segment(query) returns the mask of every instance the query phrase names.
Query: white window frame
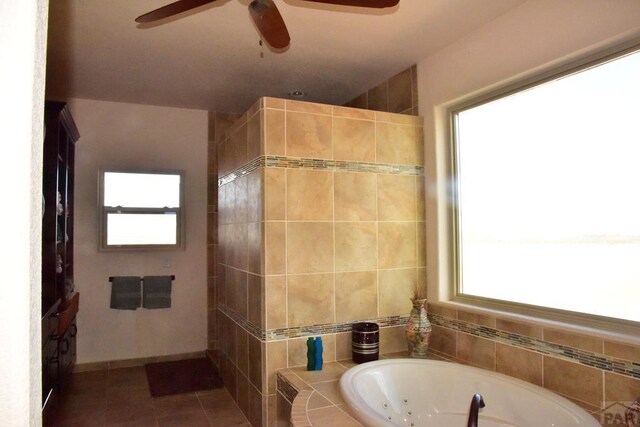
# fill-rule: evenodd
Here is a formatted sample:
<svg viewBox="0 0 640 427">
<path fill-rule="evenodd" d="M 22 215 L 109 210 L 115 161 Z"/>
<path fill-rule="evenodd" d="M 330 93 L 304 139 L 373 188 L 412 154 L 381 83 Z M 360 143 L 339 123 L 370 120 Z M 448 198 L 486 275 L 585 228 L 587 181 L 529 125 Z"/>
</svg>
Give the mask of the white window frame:
<svg viewBox="0 0 640 427">
<path fill-rule="evenodd" d="M 157 170 L 107 168 L 99 170 L 99 188 L 98 211 L 99 215 L 98 226 L 98 239 L 100 251 L 144 251 L 185 249 L 184 201 L 184 172 L 179 170 Z M 106 173 L 117 173 L 171 175 L 177 175 L 180 177 L 179 196 L 180 207 L 149 208 L 151 207 L 112 207 L 104 205 L 104 178 Z M 107 240 L 107 236 L 108 228 L 107 221 L 109 213 L 131 213 L 164 214 L 174 212 L 176 215 L 176 244 L 151 244 L 129 245 L 108 245 Z"/>
<path fill-rule="evenodd" d="M 439 244 L 439 254 L 445 258 L 439 265 L 445 268 L 444 274 L 438 274 L 440 279 L 445 278 L 446 284 L 437 285 L 438 302 L 465 306 L 495 315 L 501 315 L 512 318 L 523 318 L 547 324 L 552 323 L 603 334 L 608 336 L 613 334 L 625 337 L 640 337 L 640 322 L 613 318 L 577 312 L 460 294 L 460 254 L 458 198 L 457 170 L 456 115 L 460 112 L 508 96 L 565 76 L 579 72 L 640 50 L 640 40 L 636 39 L 601 51 L 583 58 L 546 71 L 530 77 L 519 80 L 502 87 L 466 99 L 447 108 L 443 119 L 447 121 L 445 154 L 446 164 L 445 174 L 448 183 L 440 188 L 446 188 L 447 195 L 437 203 L 446 202 L 445 226 L 438 239 L 445 238 L 446 244 Z"/>
</svg>

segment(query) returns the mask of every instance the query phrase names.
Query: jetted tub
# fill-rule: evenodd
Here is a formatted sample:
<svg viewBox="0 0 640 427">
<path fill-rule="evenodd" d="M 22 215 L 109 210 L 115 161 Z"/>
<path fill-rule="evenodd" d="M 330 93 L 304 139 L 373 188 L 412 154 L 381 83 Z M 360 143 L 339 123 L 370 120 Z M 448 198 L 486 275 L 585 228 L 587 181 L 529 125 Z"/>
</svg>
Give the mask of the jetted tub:
<svg viewBox="0 0 640 427">
<path fill-rule="evenodd" d="M 508 376 L 477 368 L 443 361 L 407 359 L 392 359 L 366 363 L 349 369 L 340 379 L 340 388 L 344 398 L 358 420 L 368 427 L 410 426 L 419 427 L 466 427 L 472 397 L 477 393 L 482 394 L 486 406 L 479 412 L 478 427 L 516 426 L 521 427 L 563 427 L 578 426 L 601 427 L 597 420 L 581 408 L 566 399 L 540 387 Z"/>
</svg>

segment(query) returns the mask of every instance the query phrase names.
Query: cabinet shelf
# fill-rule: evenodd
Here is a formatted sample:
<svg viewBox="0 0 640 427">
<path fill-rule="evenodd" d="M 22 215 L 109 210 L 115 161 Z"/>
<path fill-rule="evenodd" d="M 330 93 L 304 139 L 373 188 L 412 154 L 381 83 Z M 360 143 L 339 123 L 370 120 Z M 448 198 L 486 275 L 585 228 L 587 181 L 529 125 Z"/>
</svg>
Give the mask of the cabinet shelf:
<svg viewBox="0 0 640 427">
<path fill-rule="evenodd" d="M 67 283 L 73 283 L 73 219 L 74 161 L 75 143 L 79 138 L 78 130 L 65 103 L 53 102 L 45 102 L 45 138 L 43 146 L 43 176 L 42 187 L 44 202 L 44 211 L 42 220 L 42 375 L 43 419 L 46 419 L 47 407 L 56 406 L 58 393 L 75 363 L 75 328 L 65 327 L 65 331 L 58 330 L 60 319 L 59 308 L 69 302 Z M 65 324 L 75 324 L 75 312 L 71 317 L 66 310 Z M 77 312 L 77 299 L 75 303 Z"/>
</svg>

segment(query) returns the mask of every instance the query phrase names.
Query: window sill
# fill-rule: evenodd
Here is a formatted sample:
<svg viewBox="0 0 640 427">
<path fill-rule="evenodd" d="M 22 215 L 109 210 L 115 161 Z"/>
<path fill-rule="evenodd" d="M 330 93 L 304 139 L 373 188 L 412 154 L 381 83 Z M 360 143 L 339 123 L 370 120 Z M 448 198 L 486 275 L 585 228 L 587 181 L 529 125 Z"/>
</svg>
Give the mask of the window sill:
<svg viewBox="0 0 640 427">
<path fill-rule="evenodd" d="M 640 326 L 631 323 L 633 322 L 621 323 L 602 320 L 594 315 L 592 320 L 588 315 L 578 316 L 565 313 L 556 313 L 541 309 L 484 301 L 466 297 L 458 297 L 453 300 L 433 302 L 429 305 L 446 309 L 468 312 L 488 316 L 497 319 L 514 321 L 562 331 L 572 333 L 586 335 L 636 346 L 640 346 Z"/>
</svg>

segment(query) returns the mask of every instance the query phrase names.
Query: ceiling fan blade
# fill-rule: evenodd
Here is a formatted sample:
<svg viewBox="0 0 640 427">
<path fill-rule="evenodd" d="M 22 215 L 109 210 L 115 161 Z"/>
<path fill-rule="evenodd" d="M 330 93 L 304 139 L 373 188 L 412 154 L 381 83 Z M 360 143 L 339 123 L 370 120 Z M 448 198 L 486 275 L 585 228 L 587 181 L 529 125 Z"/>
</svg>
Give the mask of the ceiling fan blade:
<svg viewBox="0 0 640 427">
<path fill-rule="evenodd" d="M 146 23 L 155 21 L 169 17 L 192 9 L 215 1 L 217 0 L 180 0 L 142 15 L 136 18 L 135 21 L 139 23 Z"/>
<path fill-rule="evenodd" d="M 287 47 L 290 42 L 290 37 L 287 28 L 279 11 L 272 0 L 253 0 L 249 6 L 250 14 L 262 36 L 267 43 L 274 48 L 279 49 Z"/>
<path fill-rule="evenodd" d="M 373 8 L 383 8 L 392 7 L 398 4 L 400 0 L 305 0 L 309 1 L 321 3 L 341 5 L 362 7 Z"/>
</svg>

